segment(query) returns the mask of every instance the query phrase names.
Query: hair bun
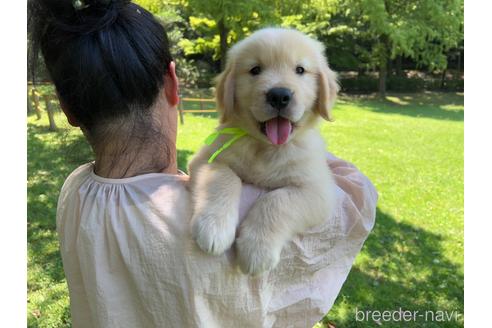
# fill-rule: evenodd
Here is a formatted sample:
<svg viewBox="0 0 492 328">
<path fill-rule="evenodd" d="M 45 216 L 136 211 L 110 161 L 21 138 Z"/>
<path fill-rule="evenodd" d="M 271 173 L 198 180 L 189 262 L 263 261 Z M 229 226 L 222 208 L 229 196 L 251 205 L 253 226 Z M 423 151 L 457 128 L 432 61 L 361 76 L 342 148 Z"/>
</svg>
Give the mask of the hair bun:
<svg viewBox="0 0 492 328">
<path fill-rule="evenodd" d="M 121 9 L 132 1 L 129 0 L 29 0 L 30 15 L 35 16 L 38 24 L 42 24 L 46 26 L 50 26 L 61 31 L 77 34 L 89 34 L 109 26 L 115 22 Z"/>
<path fill-rule="evenodd" d="M 67 29 L 77 33 L 88 34 L 112 25 L 116 20 L 121 9 L 131 1 L 129 0 L 71 0 L 76 19 L 70 23 L 76 22 Z"/>
<path fill-rule="evenodd" d="M 88 8 L 93 4 L 97 5 L 98 4 L 105 6 L 108 6 L 114 1 L 110 0 L 89 1 L 87 0 L 73 0 L 72 3 L 73 6 L 76 11 Z"/>
</svg>

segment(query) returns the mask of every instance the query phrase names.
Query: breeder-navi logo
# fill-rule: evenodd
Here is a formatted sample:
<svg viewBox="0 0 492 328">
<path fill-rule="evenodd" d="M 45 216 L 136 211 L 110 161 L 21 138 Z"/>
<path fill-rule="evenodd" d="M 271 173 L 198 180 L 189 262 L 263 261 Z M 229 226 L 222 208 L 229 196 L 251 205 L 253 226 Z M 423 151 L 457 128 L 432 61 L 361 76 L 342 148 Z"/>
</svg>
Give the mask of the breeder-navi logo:
<svg viewBox="0 0 492 328">
<path fill-rule="evenodd" d="M 416 322 L 418 321 L 433 322 L 458 321 L 462 319 L 462 314 L 457 311 L 441 311 L 427 310 L 423 311 L 415 310 L 414 311 L 408 310 L 403 310 L 401 307 L 397 310 L 360 310 L 356 307 L 355 316 L 356 321 L 365 321 L 367 322 L 372 321 L 377 323 L 386 322 Z"/>
</svg>

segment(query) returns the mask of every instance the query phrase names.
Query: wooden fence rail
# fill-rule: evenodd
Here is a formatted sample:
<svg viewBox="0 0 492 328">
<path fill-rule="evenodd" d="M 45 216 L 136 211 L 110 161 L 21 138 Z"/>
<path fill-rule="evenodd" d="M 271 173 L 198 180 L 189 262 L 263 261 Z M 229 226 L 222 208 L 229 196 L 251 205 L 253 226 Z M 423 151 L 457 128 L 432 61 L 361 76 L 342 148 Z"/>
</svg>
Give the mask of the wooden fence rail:
<svg viewBox="0 0 492 328">
<path fill-rule="evenodd" d="M 214 105 L 214 108 L 205 109 L 204 104 L 209 103 L 215 104 L 215 100 L 213 99 L 199 98 L 186 98 L 186 97 L 180 99 L 180 104 L 179 102 L 178 108 L 180 119 L 180 123 L 184 125 L 184 113 L 214 113 L 217 111 Z M 189 102 L 187 103 L 194 102 L 198 102 L 199 104 L 200 109 L 193 109 L 191 108 L 187 109 L 185 103 Z"/>
<path fill-rule="evenodd" d="M 54 113 L 56 109 L 59 109 L 59 104 L 57 96 L 54 92 L 40 92 L 32 83 L 28 83 L 28 112 L 32 110 L 36 113 L 37 119 L 41 119 L 42 115 L 41 107 L 41 101 L 44 101 L 44 107 L 48 115 L 50 126 L 50 130 L 56 130 L 57 128 L 54 118 Z M 215 105 L 215 100 L 207 98 L 194 98 L 182 97 L 178 105 L 178 108 L 180 123 L 184 125 L 184 113 L 214 113 L 217 111 Z M 214 104 L 213 108 L 206 108 L 205 104 Z M 195 106 L 190 106 L 190 103 L 195 103 Z M 198 103 L 199 109 L 196 109 L 196 103 Z M 43 83 L 43 85 L 50 85 L 46 83 Z"/>
</svg>

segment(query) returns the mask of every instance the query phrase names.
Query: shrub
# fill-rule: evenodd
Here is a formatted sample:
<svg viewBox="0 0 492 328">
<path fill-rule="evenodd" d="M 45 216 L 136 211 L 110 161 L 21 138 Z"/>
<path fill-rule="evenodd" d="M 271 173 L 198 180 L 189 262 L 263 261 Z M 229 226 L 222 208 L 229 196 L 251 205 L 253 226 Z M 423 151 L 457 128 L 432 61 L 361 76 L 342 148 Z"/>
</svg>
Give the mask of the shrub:
<svg viewBox="0 0 492 328">
<path fill-rule="evenodd" d="M 397 92 L 422 92 L 425 88 L 425 80 L 420 78 L 411 78 L 396 76 L 391 76 L 387 78 L 387 90 Z"/>
<path fill-rule="evenodd" d="M 460 79 L 444 80 L 444 82 L 443 83 L 441 79 L 434 79 L 426 82 L 426 90 L 433 91 L 455 92 L 463 92 L 464 90 L 464 80 Z"/>
<path fill-rule="evenodd" d="M 407 92 L 411 93 L 416 92 L 421 92 L 425 90 L 432 91 L 457 92 L 464 92 L 464 80 L 459 79 L 447 80 L 442 83 L 441 79 L 426 79 L 415 77 L 410 78 L 397 76 L 389 76 L 387 79 L 386 90 L 394 92 Z M 347 93 L 357 93 L 361 94 L 378 92 L 379 83 L 378 78 L 371 76 L 362 76 L 360 77 L 348 77 L 340 78 L 339 81 L 341 87 L 341 91 Z"/>
<path fill-rule="evenodd" d="M 378 79 L 370 76 L 362 76 L 354 78 L 340 78 L 339 81 L 341 87 L 341 91 L 348 93 L 370 93 L 378 91 Z"/>
</svg>

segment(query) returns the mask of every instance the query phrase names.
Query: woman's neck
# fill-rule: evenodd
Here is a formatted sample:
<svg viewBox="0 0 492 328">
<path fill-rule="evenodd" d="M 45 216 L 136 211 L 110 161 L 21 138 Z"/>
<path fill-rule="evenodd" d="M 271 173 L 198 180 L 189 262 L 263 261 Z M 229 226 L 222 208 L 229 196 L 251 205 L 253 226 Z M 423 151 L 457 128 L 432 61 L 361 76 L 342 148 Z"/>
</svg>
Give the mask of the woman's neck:
<svg viewBox="0 0 492 328">
<path fill-rule="evenodd" d="M 103 144 L 96 144 L 92 143 L 95 154 L 95 173 L 102 177 L 111 178 L 123 178 L 135 176 L 148 173 L 162 173 L 177 174 L 176 133 L 176 128 L 169 124 L 158 124 L 159 128 L 148 126 L 148 129 L 140 128 L 139 133 L 126 129 L 106 129 L 106 135 L 100 136 L 97 140 L 104 140 Z"/>
<path fill-rule="evenodd" d="M 134 111 L 129 116 L 115 119 L 110 123 L 103 124 L 100 130 L 93 131 L 93 140 L 98 142 L 91 142 L 96 155 L 95 162 L 95 173 L 102 177 L 113 178 L 125 178 L 150 173 L 161 173 L 178 174 L 176 148 L 177 126 L 177 111 L 175 107 L 170 107 L 166 102 L 164 91 L 148 114 Z M 85 134 L 90 141 L 89 134 Z"/>
<path fill-rule="evenodd" d="M 96 151 L 95 168 L 95 173 L 101 177 L 112 178 L 124 178 L 136 176 L 148 173 L 160 173 L 177 174 L 176 148 L 174 143 L 168 142 L 164 144 L 150 141 L 137 148 L 137 145 L 129 146 L 117 149 L 113 148 L 102 151 Z"/>
</svg>

